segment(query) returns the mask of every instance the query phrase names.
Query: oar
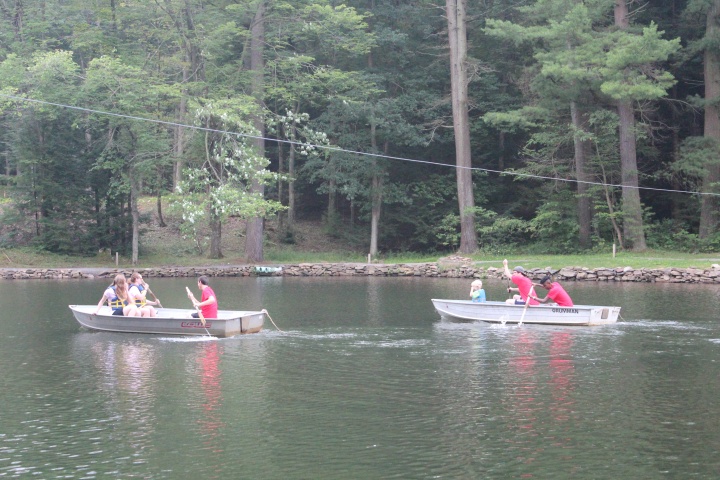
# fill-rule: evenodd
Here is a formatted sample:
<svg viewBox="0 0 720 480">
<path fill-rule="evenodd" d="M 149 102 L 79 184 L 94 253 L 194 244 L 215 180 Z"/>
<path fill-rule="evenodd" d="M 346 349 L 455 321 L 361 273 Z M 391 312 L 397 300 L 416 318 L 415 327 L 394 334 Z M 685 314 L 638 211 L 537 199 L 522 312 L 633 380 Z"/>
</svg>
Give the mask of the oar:
<svg viewBox="0 0 720 480">
<path fill-rule="evenodd" d="M 146 286 L 147 291 L 152 295 L 154 299 L 157 303 L 160 308 L 164 308 L 161 303 L 153 292 Z"/>
<path fill-rule="evenodd" d="M 190 290 L 186 285 L 186 289 L 189 299 L 191 299 L 200 319 L 203 326 L 204 328 L 206 323 L 204 317 L 199 307 L 194 305 L 195 301 L 194 303 L 195 298 L 191 291 Z"/>
<path fill-rule="evenodd" d="M 518 326 L 522 326 L 526 311 L 530 301 L 530 298 L 534 291 L 534 284 L 529 291 L 526 300 L 523 310 L 523 312 L 519 324 L 518 322 Z"/>
</svg>

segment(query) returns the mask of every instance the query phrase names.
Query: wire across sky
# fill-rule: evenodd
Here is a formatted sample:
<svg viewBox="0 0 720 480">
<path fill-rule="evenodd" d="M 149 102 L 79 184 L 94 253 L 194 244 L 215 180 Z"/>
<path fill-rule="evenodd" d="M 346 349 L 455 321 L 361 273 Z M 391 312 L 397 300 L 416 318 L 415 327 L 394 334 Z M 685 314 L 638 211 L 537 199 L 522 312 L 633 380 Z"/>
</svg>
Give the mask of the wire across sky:
<svg viewBox="0 0 720 480">
<path fill-rule="evenodd" d="M 216 133 L 234 135 L 245 138 L 254 139 L 262 139 L 268 141 L 303 146 L 309 146 L 314 148 L 363 156 L 444 167 L 455 168 L 461 168 L 475 171 L 550 181 L 592 185 L 619 188 L 628 188 L 651 191 L 710 196 L 720 196 L 718 193 L 636 186 L 632 186 L 585 181 L 530 174 L 512 171 L 505 171 L 476 167 L 465 167 L 424 160 L 393 156 L 375 153 L 350 150 L 335 146 L 322 145 L 265 137 L 186 124 L 99 110 L 59 103 L 0 93 L 0 97 L 15 101 L 40 104 L 97 114 L 122 118 L 132 120 L 185 128 Z"/>
</svg>

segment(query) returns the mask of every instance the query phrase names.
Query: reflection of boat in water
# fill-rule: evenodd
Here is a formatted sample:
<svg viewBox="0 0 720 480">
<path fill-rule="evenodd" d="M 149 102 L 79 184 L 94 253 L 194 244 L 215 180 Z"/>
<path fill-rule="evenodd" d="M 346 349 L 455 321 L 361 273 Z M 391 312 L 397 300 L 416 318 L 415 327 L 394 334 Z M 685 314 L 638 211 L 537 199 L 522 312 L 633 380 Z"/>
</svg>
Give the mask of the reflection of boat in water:
<svg viewBox="0 0 720 480">
<path fill-rule="evenodd" d="M 131 333 L 146 333 L 172 335 L 209 335 L 219 337 L 229 337 L 241 334 L 260 332 L 264 323 L 265 311 L 240 311 L 218 310 L 218 318 L 212 319 L 206 319 L 204 326 L 200 319 L 188 318 L 192 311 L 184 309 L 161 308 L 157 310 L 157 317 L 129 317 L 113 315 L 110 307 L 103 306 L 98 314 L 94 315 L 97 305 L 69 305 L 77 321 L 84 327 L 95 330 Z"/>
<path fill-rule="evenodd" d="M 482 303 L 459 300 L 432 299 L 435 309 L 442 316 L 463 320 L 492 322 L 493 323 L 517 323 L 559 325 L 587 326 L 608 324 L 617 322 L 621 307 L 607 306 L 577 305 L 570 307 L 562 307 L 555 305 L 533 305 L 526 308 L 522 305 L 514 305 L 503 302 L 490 301 Z"/>
</svg>

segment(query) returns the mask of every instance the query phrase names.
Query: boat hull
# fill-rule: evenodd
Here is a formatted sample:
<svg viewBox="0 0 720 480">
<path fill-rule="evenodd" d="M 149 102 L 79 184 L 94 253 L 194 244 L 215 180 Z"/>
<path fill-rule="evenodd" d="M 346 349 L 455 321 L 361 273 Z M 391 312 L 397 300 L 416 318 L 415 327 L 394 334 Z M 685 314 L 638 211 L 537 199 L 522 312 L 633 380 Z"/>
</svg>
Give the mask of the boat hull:
<svg viewBox="0 0 720 480">
<path fill-rule="evenodd" d="M 97 315 L 93 314 L 98 306 L 90 305 L 69 305 L 76 319 L 82 326 L 93 330 L 132 333 L 141 333 L 171 335 L 209 335 L 217 337 L 230 337 L 241 334 L 256 333 L 262 330 L 265 316 L 265 311 L 218 311 L 218 319 L 207 319 L 204 326 L 199 319 L 189 318 L 193 310 L 162 308 L 157 309 L 157 317 L 136 317 L 114 316 L 111 309 L 104 305 Z"/>
<path fill-rule="evenodd" d="M 620 312 L 620 307 L 607 306 L 578 305 L 571 307 L 562 307 L 555 305 L 537 305 L 533 306 L 513 305 L 502 302 L 492 302 L 478 303 L 459 300 L 432 299 L 434 307 L 441 316 L 461 320 L 516 324 L 521 322 L 528 324 L 563 325 L 591 326 L 616 323 Z"/>
</svg>

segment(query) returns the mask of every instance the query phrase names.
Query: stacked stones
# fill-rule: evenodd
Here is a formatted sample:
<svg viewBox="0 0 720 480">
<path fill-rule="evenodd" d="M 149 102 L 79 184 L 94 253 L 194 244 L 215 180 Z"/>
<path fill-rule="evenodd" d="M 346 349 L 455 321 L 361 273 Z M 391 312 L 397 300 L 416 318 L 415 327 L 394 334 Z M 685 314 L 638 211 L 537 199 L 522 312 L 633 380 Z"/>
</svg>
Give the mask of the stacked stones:
<svg viewBox="0 0 720 480">
<path fill-rule="evenodd" d="M 355 276 L 477 278 L 503 278 L 503 269 L 494 267 L 483 268 L 470 259 L 447 261 L 443 259 L 439 262 L 402 264 L 328 263 L 307 263 L 291 265 L 272 265 L 283 269 L 270 273 L 265 273 L 264 276 Z M 715 264 L 708 268 L 694 268 L 634 269 L 630 267 L 604 268 L 567 267 L 557 270 L 550 267 L 527 269 L 526 273 L 531 279 L 538 280 L 546 275 L 551 275 L 555 281 L 597 281 L 692 283 L 720 283 L 720 265 Z M 135 270 L 131 269 L 0 269 L 0 279 L 58 279 L 111 278 L 121 272 L 129 277 Z M 145 277 L 197 277 L 202 275 L 214 277 L 241 277 L 258 275 L 252 265 L 243 266 L 193 267 L 167 267 L 136 269 Z"/>
</svg>

